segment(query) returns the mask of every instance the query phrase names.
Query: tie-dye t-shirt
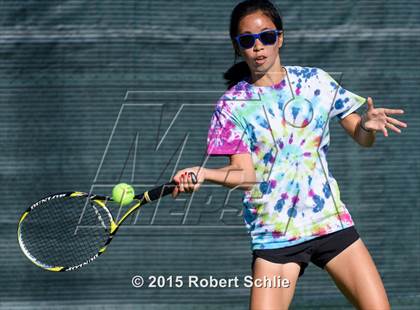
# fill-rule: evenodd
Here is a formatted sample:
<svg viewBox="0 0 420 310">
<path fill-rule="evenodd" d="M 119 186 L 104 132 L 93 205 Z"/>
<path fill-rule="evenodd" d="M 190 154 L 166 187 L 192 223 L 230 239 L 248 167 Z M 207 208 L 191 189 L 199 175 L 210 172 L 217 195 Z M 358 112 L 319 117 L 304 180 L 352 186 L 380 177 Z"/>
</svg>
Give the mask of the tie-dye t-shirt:
<svg viewBox="0 0 420 310">
<path fill-rule="evenodd" d="M 284 66 L 287 74 L 282 81 L 271 86 L 254 86 L 244 79 L 225 92 L 218 101 L 211 119 L 207 140 L 207 155 L 228 155 L 240 153 L 250 153 L 254 164 L 257 182 L 250 191 L 244 191 L 243 200 L 243 214 L 246 227 L 251 236 L 251 250 L 287 247 L 352 226 L 354 222 L 344 203 L 340 199 L 340 194 L 337 182 L 329 171 L 326 157 L 329 145 L 329 120 L 335 117 L 339 121 L 364 104 L 365 99 L 343 88 L 326 72 L 319 68 L 292 66 Z"/>
</svg>

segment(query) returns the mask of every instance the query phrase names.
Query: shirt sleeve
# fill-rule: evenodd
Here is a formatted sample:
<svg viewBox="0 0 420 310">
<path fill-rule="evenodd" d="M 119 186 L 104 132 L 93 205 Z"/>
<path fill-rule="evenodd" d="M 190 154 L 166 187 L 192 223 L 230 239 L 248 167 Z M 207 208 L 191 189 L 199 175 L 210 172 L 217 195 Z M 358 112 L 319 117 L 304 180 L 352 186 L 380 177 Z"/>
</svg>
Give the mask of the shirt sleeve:
<svg viewBox="0 0 420 310">
<path fill-rule="evenodd" d="M 342 120 L 347 116 L 355 111 L 366 102 L 366 98 L 360 96 L 345 89 L 336 82 L 327 72 L 323 71 L 324 76 L 325 80 L 325 87 L 327 87 L 330 95 L 331 100 L 330 119 L 337 116 L 338 120 Z"/>
<path fill-rule="evenodd" d="M 207 155 L 229 155 L 241 153 L 251 153 L 250 142 L 245 127 L 231 105 L 236 103 L 223 98 L 218 101 L 210 122 L 207 139 Z"/>
</svg>

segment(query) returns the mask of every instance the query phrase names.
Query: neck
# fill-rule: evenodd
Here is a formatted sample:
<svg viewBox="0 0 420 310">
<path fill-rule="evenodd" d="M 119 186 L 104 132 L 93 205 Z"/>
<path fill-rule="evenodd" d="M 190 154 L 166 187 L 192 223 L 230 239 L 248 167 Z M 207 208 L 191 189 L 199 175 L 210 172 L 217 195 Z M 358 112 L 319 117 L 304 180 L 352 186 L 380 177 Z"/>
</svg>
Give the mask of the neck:
<svg viewBox="0 0 420 310">
<path fill-rule="evenodd" d="M 267 72 L 263 73 L 258 73 L 252 72 L 252 79 L 251 83 L 256 86 L 271 86 L 271 85 L 280 83 L 285 77 L 286 73 L 282 66 L 280 62 L 277 62 Z"/>
</svg>

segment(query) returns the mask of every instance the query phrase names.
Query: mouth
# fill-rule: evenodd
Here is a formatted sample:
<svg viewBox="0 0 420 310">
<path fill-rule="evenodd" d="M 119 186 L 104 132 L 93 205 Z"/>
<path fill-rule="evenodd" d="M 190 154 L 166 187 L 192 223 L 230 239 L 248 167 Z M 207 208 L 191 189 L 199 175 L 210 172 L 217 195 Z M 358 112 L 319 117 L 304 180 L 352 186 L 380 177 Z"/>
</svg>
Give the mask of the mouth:
<svg viewBox="0 0 420 310">
<path fill-rule="evenodd" d="M 259 56 L 255 58 L 254 59 L 254 60 L 257 65 L 261 65 L 261 64 L 265 63 L 267 57 L 265 56 Z"/>
</svg>

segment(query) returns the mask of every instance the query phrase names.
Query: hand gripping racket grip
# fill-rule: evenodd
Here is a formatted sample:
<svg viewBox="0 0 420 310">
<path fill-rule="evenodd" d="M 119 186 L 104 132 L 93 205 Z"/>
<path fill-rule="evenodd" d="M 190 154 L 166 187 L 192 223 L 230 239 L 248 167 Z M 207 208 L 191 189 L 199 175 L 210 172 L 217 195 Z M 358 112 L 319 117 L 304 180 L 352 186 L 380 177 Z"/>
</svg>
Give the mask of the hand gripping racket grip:
<svg viewBox="0 0 420 310">
<path fill-rule="evenodd" d="M 173 191 L 177 185 L 176 181 L 172 179 L 172 181 L 152 189 L 148 191 L 148 196 L 150 200 L 151 201 L 159 199 L 159 198 L 169 194 L 173 192 Z M 195 185 L 197 182 L 197 178 L 195 174 L 196 173 L 191 172 L 187 173 L 191 176 L 192 180 L 192 181 Z"/>
</svg>

